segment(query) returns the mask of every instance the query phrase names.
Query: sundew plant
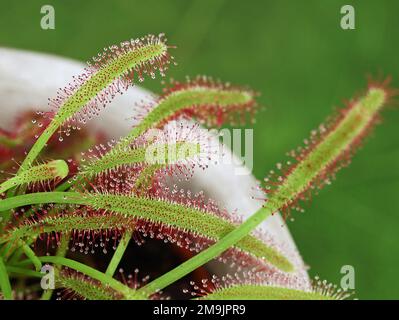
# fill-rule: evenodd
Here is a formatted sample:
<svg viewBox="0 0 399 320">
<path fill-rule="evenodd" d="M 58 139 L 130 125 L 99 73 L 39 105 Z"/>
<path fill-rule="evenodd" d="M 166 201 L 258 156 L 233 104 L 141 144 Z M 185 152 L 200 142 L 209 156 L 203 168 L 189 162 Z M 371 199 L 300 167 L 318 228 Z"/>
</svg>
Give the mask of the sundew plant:
<svg viewBox="0 0 399 320">
<path fill-rule="evenodd" d="M 109 47 L 93 59 L 83 71 L 49 100 L 50 112 L 38 112 L 30 124 L 23 120 L 15 133 L 0 132 L 1 177 L 0 190 L 0 286 L 2 299 L 86 299 L 103 300 L 126 299 L 163 299 L 174 298 L 168 287 L 194 273 L 213 260 L 224 265 L 224 274 L 202 273 L 203 277 L 189 279 L 182 292 L 188 299 L 345 299 L 352 294 L 317 278 L 312 281 L 298 276 L 296 264 L 258 227 L 270 216 L 281 212 L 288 217 L 292 210 L 301 210 L 301 203 L 308 200 L 322 187 L 331 183 L 339 169 L 346 166 L 380 118 L 380 114 L 395 92 L 388 87 L 389 81 L 370 82 L 366 90 L 313 131 L 302 147 L 289 152 L 290 160 L 279 163 L 259 185 L 264 205 L 245 220 L 204 195 L 179 188 L 178 182 L 191 176 L 196 166 L 205 170 L 217 153 L 203 127 L 212 128 L 253 119 L 258 108 L 257 100 L 258 92 L 200 75 L 182 82 L 172 81 L 153 102 L 137 106 L 139 112 L 129 133 L 116 141 L 92 141 L 82 126 L 101 111 L 116 96 L 147 77 L 165 76 L 169 65 L 174 63 L 169 51 L 173 49 L 162 34 L 124 42 Z M 129 245 L 141 246 L 147 240 L 170 244 L 187 253 L 185 261 L 162 275 L 150 279 L 144 270 L 134 270 L 133 274 L 126 274 L 119 268 Z M 7 164 L 25 140 L 32 140 L 31 150 L 24 150 L 23 157 L 14 169 Z M 103 269 L 92 263 L 98 251 L 106 253 L 110 250 L 113 256 Z M 53 270 L 54 284 L 43 287 L 43 270 Z M 72 159 L 65 157 L 65 150 L 79 151 L 79 157 Z M 175 124 L 175 131 L 170 130 L 170 124 Z M 75 255 L 76 251 L 88 258 Z M 77 143 L 71 143 L 75 134 Z"/>
</svg>

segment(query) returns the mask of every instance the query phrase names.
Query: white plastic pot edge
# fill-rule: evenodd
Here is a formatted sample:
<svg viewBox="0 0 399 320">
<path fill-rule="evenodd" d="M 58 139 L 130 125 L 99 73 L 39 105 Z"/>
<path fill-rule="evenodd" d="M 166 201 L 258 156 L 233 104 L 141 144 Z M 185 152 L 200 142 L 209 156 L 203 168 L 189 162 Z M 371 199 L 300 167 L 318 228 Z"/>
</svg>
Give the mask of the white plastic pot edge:
<svg viewBox="0 0 399 320">
<path fill-rule="evenodd" d="M 18 113 L 26 109 L 43 110 L 47 109 L 47 101 L 49 97 L 53 97 L 59 88 L 64 86 L 71 80 L 73 75 L 81 74 L 84 65 L 80 62 L 47 54 L 4 48 L 0 48 L 0 127 L 6 128 L 13 120 Z M 206 194 L 225 206 L 230 211 L 235 211 L 246 218 L 258 210 L 262 205 L 262 201 L 252 199 L 257 182 L 252 175 L 236 175 L 234 171 L 237 167 L 232 165 L 220 163 L 216 165 L 212 164 L 206 171 L 197 170 L 190 182 L 190 186 L 193 191 L 204 190 Z M 133 107 L 134 103 L 144 99 L 148 101 L 149 93 L 135 85 L 122 95 L 118 95 L 108 107 L 102 112 L 100 116 L 90 122 L 90 127 L 102 130 L 108 134 L 110 138 L 117 138 L 126 134 L 130 129 L 130 122 L 125 119 L 132 117 L 134 111 Z M 296 266 L 296 275 L 302 279 L 308 279 L 304 264 L 290 233 L 279 213 L 268 218 L 261 226 L 278 243 Z"/>
</svg>

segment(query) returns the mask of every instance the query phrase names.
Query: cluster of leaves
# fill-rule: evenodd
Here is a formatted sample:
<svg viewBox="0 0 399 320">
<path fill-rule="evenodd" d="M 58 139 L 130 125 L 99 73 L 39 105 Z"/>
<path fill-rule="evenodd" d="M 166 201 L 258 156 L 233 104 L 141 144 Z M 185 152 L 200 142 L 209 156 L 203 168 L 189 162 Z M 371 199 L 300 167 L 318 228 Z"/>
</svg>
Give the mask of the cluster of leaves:
<svg viewBox="0 0 399 320">
<path fill-rule="evenodd" d="M 201 76 L 183 83 L 173 82 L 151 105 L 143 106 L 136 118 L 137 123 L 126 136 L 117 141 L 99 142 L 76 158 L 64 161 L 61 152 L 75 150 L 77 146 L 58 148 L 49 156 L 54 159 L 37 164 L 37 158 L 46 146 L 58 145 L 73 132 L 78 132 L 80 146 L 91 145 L 96 142 L 79 128 L 95 115 L 118 94 L 122 93 L 137 79 L 141 82 L 147 74 L 153 79 L 157 70 L 163 77 L 172 59 L 168 52 L 169 48 L 163 35 L 149 36 L 108 47 L 92 61 L 84 71 L 48 102 L 52 111 L 38 115 L 22 136 L 0 131 L 0 154 L 3 172 L 12 170 L 10 158 L 21 153 L 21 147 L 34 137 L 31 148 L 15 173 L 0 184 L 0 209 L 1 217 L 0 240 L 0 285 L 3 299 L 17 298 L 16 280 L 28 287 L 32 279 L 43 275 L 40 271 L 44 263 L 52 263 L 55 269 L 57 289 L 64 288 L 59 297 L 91 299 L 165 299 L 161 290 L 213 259 L 227 263 L 234 274 L 203 279 L 184 290 L 194 297 L 209 299 L 342 299 L 349 296 L 324 282 L 309 283 L 307 279 L 298 277 L 298 268 L 270 237 L 255 229 L 270 215 L 298 208 L 298 202 L 307 199 L 311 191 L 329 183 L 339 168 L 344 166 L 378 119 L 379 113 L 392 94 L 385 83 L 371 83 L 365 95 L 350 102 L 337 117 L 313 132 L 305 147 L 291 152 L 293 159 L 266 178 L 262 189 L 267 196 L 263 207 L 243 223 L 237 215 L 227 211 L 201 193 L 195 194 L 178 188 L 172 181 L 189 177 L 196 166 L 205 170 L 213 152 L 208 143 L 211 137 L 203 134 L 198 126 L 182 120 L 193 119 L 209 127 L 240 122 L 253 117 L 257 109 L 256 92 Z M 139 246 L 147 239 L 156 239 L 178 247 L 194 256 L 166 274 L 148 283 L 148 278 L 138 280 L 137 271 L 127 277 L 115 274 L 131 239 Z M 112 244 L 115 251 L 105 272 L 65 256 L 71 252 L 93 253 L 100 247 L 105 253 Z M 50 299 L 54 290 L 44 290 L 42 299 Z M 170 132 L 169 125 L 177 121 L 177 132 Z M 33 292 L 40 293 L 40 288 L 32 287 Z"/>
</svg>

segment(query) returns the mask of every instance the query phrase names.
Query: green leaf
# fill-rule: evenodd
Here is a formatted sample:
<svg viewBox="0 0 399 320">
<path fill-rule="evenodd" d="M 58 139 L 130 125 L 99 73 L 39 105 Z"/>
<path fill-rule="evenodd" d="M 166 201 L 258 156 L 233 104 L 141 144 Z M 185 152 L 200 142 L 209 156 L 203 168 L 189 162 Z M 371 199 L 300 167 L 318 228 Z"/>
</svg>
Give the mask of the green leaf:
<svg viewBox="0 0 399 320">
<path fill-rule="evenodd" d="M 67 163 L 63 160 L 56 160 L 40 165 L 34 166 L 22 172 L 17 173 L 15 176 L 9 179 L 0 185 L 0 194 L 14 187 L 25 185 L 31 185 L 46 182 L 44 181 L 60 180 L 64 179 L 69 174 L 69 169 Z"/>
<path fill-rule="evenodd" d="M 256 109 L 255 92 L 251 90 L 217 82 L 209 78 L 199 76 L 195 79 L 186 83 L 180 83 L 176 82 L 172 88 L 165 90 L 166 92 L 156 103 L 152 110 L 143 116 L 143 120 L 125 137 L 118 143 L 118 146 L 128 146 L 139 136 L 149 129 L 161 126 L 172 119 L 176 119 L 180 117 L 194 118 L 209 125 L 220 125 L 228 121 L 235 122 L 235 117 L 238 117 L 240 121 L 245 117 L 245 113 L 254 114 Z"/>
<path fill-rule="evenodd" d="M 237 227 L 232 223 L 203 208 L 197 208 L 165 200 L 131 196 L 106 194 L 92 193 L 87 198 L 87 204 L 97 210 L 104 210 L 140 219 L 164 226 L 169 226 L 178 230 L 214 241 L 218 240 L 233 230 Z M 261 240 L 252 235 L 248 235 L 236 244 L 236 248 L 265 262 L 271 264 L 284 271 L 292 271 L 293 267 L 289 261 L 279 252 Z"/>
<path fill-rule="evenodd" d="M 168 47 L 162 35 L 160 37 L 148 36 L 140 39 L 122 42 L 120 46 L 112 46 L 106 48 L 104 52 L 94 59 L 94 63 L 88 67 L 83 74 L 75 78 L 71 85 L 59 91 L 57 97 L 50 102 L 51 106 L 58 109 L 58 110 L 51 122 L 36 142 L 26 157 L 19 170 L 21 172 L 29 168 L 37 156 L 54 133 L 63 125 L 67 123 L 71 120 L 75 120 L 83 123 L 94 114 L 98 113 L 100 108 L 112 99 L 116 93 L 126 89 L 137 73 L 141 82 L 144 71 L 150 71 L 151 78 L 156 75 L 153 72 L 155 65 L 162 74 L 168 63 L 169 58 L 167 52 Z M 67 126 L 67 132 L 71 127 Z"/>
<path fill-rule="evenodd" d="M 105 284 L 101 283 L 100 281 L 94 280 L 82 274 L 76 272 L 63 270 L 59 274 L 57 277 L 57 286 L 67 289 L 80 297 L 89 300 L 113 300 L 122 298 L 120 294 Z M 70 294 L 66 294 L 66 298 L 70 297 Z"/>
<path fill-rule="evenodd" d="M 200 298 L 200 300 L 342 300 L 346 298 L 347 294 L 341 290 L 337 292 L 332 290 L 328 291 L 311 290 L 307 291 L 274 286 L 252 285 L 236 285 L 218 289 L 211 293 Z"/>
</svg>

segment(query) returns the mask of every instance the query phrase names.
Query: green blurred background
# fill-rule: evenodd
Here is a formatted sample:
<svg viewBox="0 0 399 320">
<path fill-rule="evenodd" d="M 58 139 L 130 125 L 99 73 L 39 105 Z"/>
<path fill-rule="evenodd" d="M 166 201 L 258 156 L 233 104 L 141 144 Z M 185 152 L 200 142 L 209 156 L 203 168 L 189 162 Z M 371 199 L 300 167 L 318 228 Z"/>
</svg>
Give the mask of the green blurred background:
<svg viewBox="0 0 399 320">
<path fill-rule="evenodd" d="M 207 74 L 239 84 L 247 84 L 263 93 L 259 101 L 268 108 L 258 115 L 254 133 L 255 145 L 254 174 L 259 179 L 280 160 L 284 159 L 285 152 L 301 144 L 304 138 L 332 112 L 334 106 L 341 106 L 343 99 L 349 98 L 366 86 L 366 75 L 393 75 L 393 86 L 399 87 L 399 46 L 397 40 L 399 29 L 399 2 L 395 0 L 342 1 L 338 0 L 279 0 L 269 1 L 207 0 L 185 1 L 55 1 L 19 0 L 2 2 L 0 10 L 0 45 L 56 54 L 85 61 L 105 46 L 149 33 L 166 32 L 170 43 L 178 46 L 174 53 L 180 66 L 171 68 L 169 75 L 179 79 L 186 75 Z M 393 109 L 385 111 L 383 126 L 379 126 L 364 148 L 356 155 L 350 168 L 339 172 L 337 181 L 325 189 L 308 205 L 305 214 L 295 214 L 295 222 L 290 222 L 289 226 L 305 260 L 311 266 L 310 273 L 339 284 L 343 265 L 355 266 L 357 297 L 361 299 L 399 299 L 398 254 L 399 196 L 399 149 L 398 134 L 399 112 Z M 56 30 L 45 31 L 40 28 L 40 6 L 53 3 L 56 13 Z M 340 9 L 345 3 L 354 5 L 356 12 L 356 30 L 343 31 L 340 27 Z M 159 90 L 158 81 L 145 81 L 144 86 L 153 90 Z"/>
</svg>

